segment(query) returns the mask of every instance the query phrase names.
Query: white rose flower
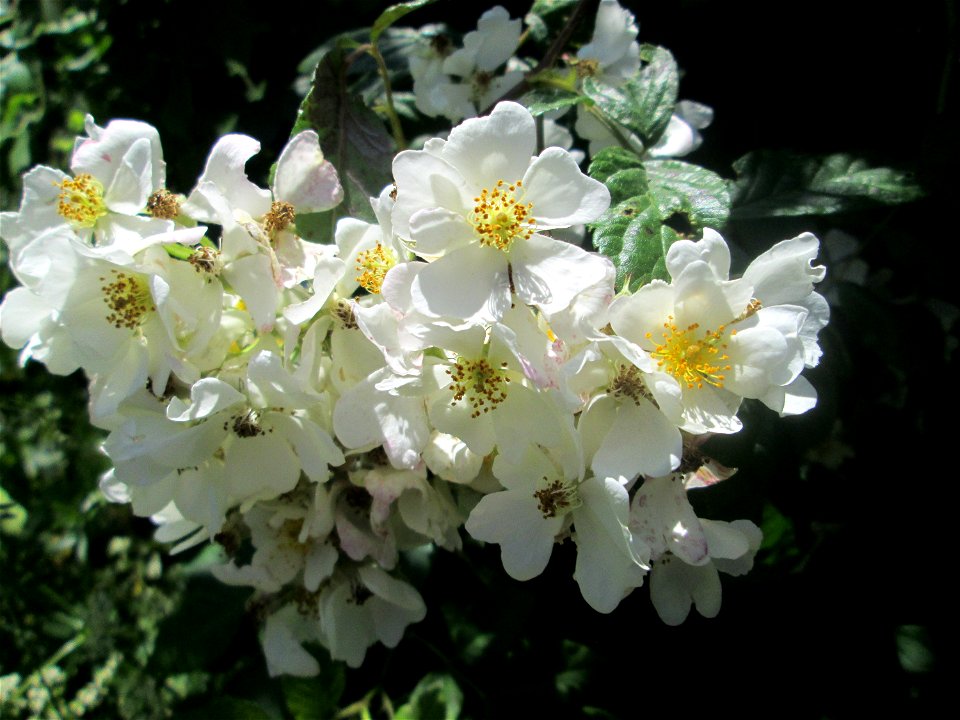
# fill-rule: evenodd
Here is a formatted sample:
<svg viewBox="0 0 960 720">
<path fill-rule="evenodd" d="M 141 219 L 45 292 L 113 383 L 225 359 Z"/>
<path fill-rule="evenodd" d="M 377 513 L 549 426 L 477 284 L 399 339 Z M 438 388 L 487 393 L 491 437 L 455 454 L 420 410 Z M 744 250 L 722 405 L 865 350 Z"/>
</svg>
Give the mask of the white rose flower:
<svg viewBox="0 0 960 720">
<path fill-rule="evenodd" d="M 392 164 L 398 191 L 392 217 L 394 230 L 418 256 L 433 261 L 419 273 L 412 286 L 415 309 L 427 315 L 498 321 L 511 306 L 514 293 L 523 303 L 561 310 L 581 291 L 603 280 L 608 262 L 577 247 L 549 237 L 544 231 L 595 221 L 609 206 L 610 196 L 604 185 L 584 175 L 566 149 L 549 147 L 535 158 L 536 132 L 533 118 L 522 105 L 503 101 L 486 117 L 468 120 L 452 130 L 448 141 L 434 141 L 429 150 L 401 152 Z"/>
</svg>

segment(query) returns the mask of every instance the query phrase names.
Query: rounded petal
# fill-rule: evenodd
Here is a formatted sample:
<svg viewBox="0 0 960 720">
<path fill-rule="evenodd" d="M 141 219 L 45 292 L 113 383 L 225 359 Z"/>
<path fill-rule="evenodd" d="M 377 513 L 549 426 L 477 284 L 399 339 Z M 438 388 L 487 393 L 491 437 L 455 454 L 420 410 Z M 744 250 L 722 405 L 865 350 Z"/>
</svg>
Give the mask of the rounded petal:
<svg viewBox="0 0 960 720">
<path fill-rule="evenodd" d="M 284 148 L 278 160 L 274 184 L 274 199 L 291 203 L 298 213 L 310 213 L 328 210 L 339 204 L 343 198 L 343 191 L 335 167 L 326 160 L 320 147 L 317 133 L 312 130 L 305 130 L 293 137 Z"/>
<path fill-rule="evenodd" d="M 610 192 L 603 183 L 584 175 L 569 152 L 559 147 L 551 147 L 544 150 L 530 165 L 522 179 L 525 190 L 524 200 L 533 204 L 532 212 L 540 229 L 560 228 L 592 222 L 598 218 L 610 207 Z"/>
<path fill-rule="evenodd" d="M 441 151 L 442 158 L 458 170 L 471 188 L 477 193 L 482 188 L 491 188 L 499 180 L 513 182 L 524 177 L 536 148 L 536 132 L 533 118 L 526 108 L 516 103 L 506 101 L 497 104 L 491 113 L 485 117 L 468 119 L 452 130 L 446 144 Z"/>
<path fill-rule="evenodd" d="M 473 318 L 492 321 L 501 319 L 511 305 L 507 257 L 501 251 L 476 245 L 470 245 L 458 249 L 423 268 L 416 277 L 411 287 L 414 309 L 430 316 L 448 316 L 465 320 Z"/>
</svg>

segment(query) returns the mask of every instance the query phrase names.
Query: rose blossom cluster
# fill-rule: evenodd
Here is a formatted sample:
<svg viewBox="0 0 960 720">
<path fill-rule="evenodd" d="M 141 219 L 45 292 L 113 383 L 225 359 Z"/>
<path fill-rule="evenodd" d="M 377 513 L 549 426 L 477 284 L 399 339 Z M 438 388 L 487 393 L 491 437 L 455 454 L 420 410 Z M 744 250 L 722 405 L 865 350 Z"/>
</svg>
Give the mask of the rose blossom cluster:
<svg viewBox="0 0 960 720">
<path fill-rule="evenodd" d="M 716 231 L 672 244 L 665 259 L 670 278 L 616 295 L 611 260 L 558 238 L 562 230 L 595 222 L 611 205 L 608 188 L 583 173 L 570 151 L 554 146 L 538 152 L 535 120 L 523 105 L 502 101 L 486 116 L 465 120 L 447 135 L 395 156 L 392 183 L 370 201 L 377 223 L 342 218 L 329 245 L 306 242 L 297 233 L 297 216 L 335 208 L 343 196 L 336 169 L 324 158 L 313 130 L 299 133 L 282 149 L 270 189 L 248 180 L 244 165 L 260 148 L 253 138 L 230 134 L 217 141 L 194 188 L 185 196 L 165 189 L 165 165 L 157 130 L 142 122 L 115 120 L 100 128 L 91 118 L 75 146 L 69 174 L 39 166 L 25 176 L 21 210 L 0 216 L 11 268 L 20 283 L 0 305 L 2 340 L 58 375 L 82 369 L 89 381 L 91 422 L 109 432 L 103 448 L 114 466 L 100 483 L 104 494 L 159 524 L 158 536 L 179 550 L 212 540 L 224 547 L 224 561 L 213 572 L 222 582 L 252 587 L 264 625 L 262 641 L 271 674 L 313 675 L 320 667 L 301 644 L 319 642 L 336 658 L 357 667 L 373 642 L 393 646 L 427 611 L 421 595 L 398 573 L 399 554 L 421 546 L 460 549 L 464 536 L 499 545 L 505 572 L 520 581 L 542 574 L 558 541 L 576 545 L 575 578 L 588 605 L 606 614 L 649 578 L 651 600 L 665 623 L 682 623 L 692 607 L 708 618 L 720 611 L 720 573 L 747 573 L 762 537 L 751 521 L 723 522 L 697 518 L 687 496 L 732 474 L 701 452 L 706 437 L 737 432 L 742 399 L 756 399 L 782 415 L 805 412 L 817 398 L 801 371 L 819 362 L 818 333 L 829 317 L 826 302 L 813 290 L 825 269 L 813 265 L 819 242 L 809 233 L 778 243 L 731 280 L 729 248 Z"/>
</svg>

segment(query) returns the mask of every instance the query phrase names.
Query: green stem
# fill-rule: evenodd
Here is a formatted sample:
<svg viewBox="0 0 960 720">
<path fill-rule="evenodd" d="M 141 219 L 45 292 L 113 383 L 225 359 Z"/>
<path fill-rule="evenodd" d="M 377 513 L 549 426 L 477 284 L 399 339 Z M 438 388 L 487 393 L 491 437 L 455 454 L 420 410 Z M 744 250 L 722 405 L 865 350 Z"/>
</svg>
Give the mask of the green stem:
<svg viewBox="0 0 960 720">
<path fill-rule="evenodd" d="M 632 151 L 633 149 L 628 140 L 623 134 L 618 126 L 613 122 L 595 105 L 584 105 L 589 112 L 600 121 L 615 138 L 620 145 L 624 148 Z"/>
<path fill-rule="evenodd" d="M 406 149 L 406 143 L 400 120 L 395 108 L 388 68 L 376 42 L 369 44 L 368 52 L 374 59 L 377 65 L 379 73 L 383 82 L 386 96 L 386 105 L 385 110 L 390 123 L 391 129 L 398 151 Z"/>
</svg>

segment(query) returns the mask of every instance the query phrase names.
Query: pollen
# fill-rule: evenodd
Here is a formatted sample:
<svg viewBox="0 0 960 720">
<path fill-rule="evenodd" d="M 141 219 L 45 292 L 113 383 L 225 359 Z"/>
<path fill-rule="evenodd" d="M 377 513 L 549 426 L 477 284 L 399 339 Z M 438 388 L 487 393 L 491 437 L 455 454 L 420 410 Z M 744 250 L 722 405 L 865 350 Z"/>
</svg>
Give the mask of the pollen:
<svg viewBox="0 0 960 720">
<path fill-rule="evenodd" d="M 348 330 L 357 329 L 358 326 L 352 304 L 348 301 L 340 299 L 332 310 L 332 314 L 336 319 L 341 328 Z"/>
<path fill-rule="evenodd" d="M 373 294 L 380 294 L 384 278 L 387 272 L 397 264 L 397 257 L 395 252 L 390 248 L 377 243 L 376 247 L 359 253 L 356 262 L 356 270 L 362 272 L 355 279 L 364 289 Z"/>
<path fill-rule="evenodd" d="M 155 309 L 148 284 L 142 276 L 129 274 L 116 270 L 111 270 L 110 276 L 100 278 L 104 300 L 110 312 L 106 316 L 107 322 L 117 328 L 135 329 L 140 325 L 146 315 Z"/>
<path fill-rule="evenodd" d="M 214 276 L 219 275 L 223 267 L 223 263 L 220 252 L 214 248 L 200 245 L 194 251 L 187 260 L 194 268 L 199 273 Z"/>
<path fill-rule="evenodd" d="M 464 400 L 472 407 L 471 417 L 476 418 L 494 409 L 507 398 L 506 387 L 509 382 L 504 365 L 496 368 L 483 358 L 472 360 L 459 358 L 452 368 L 446 371 L 451 377 L 449 388 L 453 393 L 452 406 Z"/>
<path fill-rule="evenodd" d="M 234 416 L 231 424 L 231 428 L 238 437 L 245 438 L 254 437 L 265 434 L 259 422 L 259 416 L 252 408 L 245 413 L 241 415 Z"/>
<path fill-rule="evenodd" d="M 160 189 L 151 194 L 147 202 L 147 211 L 152 217 L 162 219 L 172 220 L 178 217 L 180 213 L 180 200 L 177 195 L 165 189 Z"/>
<path fill-rule="evenodd" d="M 600 64 L 598 60 L 594 59 L 582 59 L 577 61 L 575 67 L 578 77 L 581 79 L 598 75 L 600 68 Z"/>
<path fill-rule="evenodd" d="M 531 217 L 532 203 L 522 203 L 523 188 L 520 180 L 508 185 L 504 180 L 499 180 L 492 190 L 484 188 L 478 197 L 474 197 L 475 204 L 471 220 L 483 246 L 494 247 L 507 252 L 516 239 L 529 239 L 535 231 L 535 220 Z"/>
<path fill-rule="evenodd" d="M 729 357 L 725 352 L 727 345 L 724 341 L 725 325 L 721 325 L 715 330 L 702 331 L 698 323 L 694 323 L 685 328 L 678 328 L 671 315 L 663 325 L 665 330 L 662 334 L 663 344 L 657 344 L 651 355 L 657 362 L 658 368 L 672 375 L 688 388 L 701 388 L 706 384 L 719 388 L 723 388 L 725 377 L 724 372 L 731 370 L 732 366 L 728 363 Z M 647 333 L 647 339 L 654 341 L 652 333 Z"/>
<path fill-rule="evenodd" d="M 609 391 L 613 396 L 632 399 L 638 407 L 642 400 L 649 397 L 649 392 L 642 378 L 639 368 L 632 365 L 621 365 L 615 377 L 609 387 Z"/>
<path fill-rule="evenodd" d="M 57 212 L 75 226 L 81 228 L 92 228 L 100 217 L 106 215 L 107 211 L 103 198 L 104 190 L 102 184 L 91 175 L 83 172 L 74 178 L 66 178 L 62 182 L 53 184 L 61 189 L 58 199 L 58 205 Z"/>
<path fill-rule="evenodd" d="M 549 480 L 544 476 L 539 484 L 543 486 L 532 494 L 537 501 L 539 509 L 545 519 L 563 515 L 581 504 L 575 486 L 560 479 Z"/>
<path fill-rule="evenodd" d="M 274 201 L 269 212 L 264 217 L 263 224 L 265 232 L 272 237 L 277 233 L 285 229 L 295 221 L 295 209 L 291 203 L 283 201 Z"/>
</svg>

